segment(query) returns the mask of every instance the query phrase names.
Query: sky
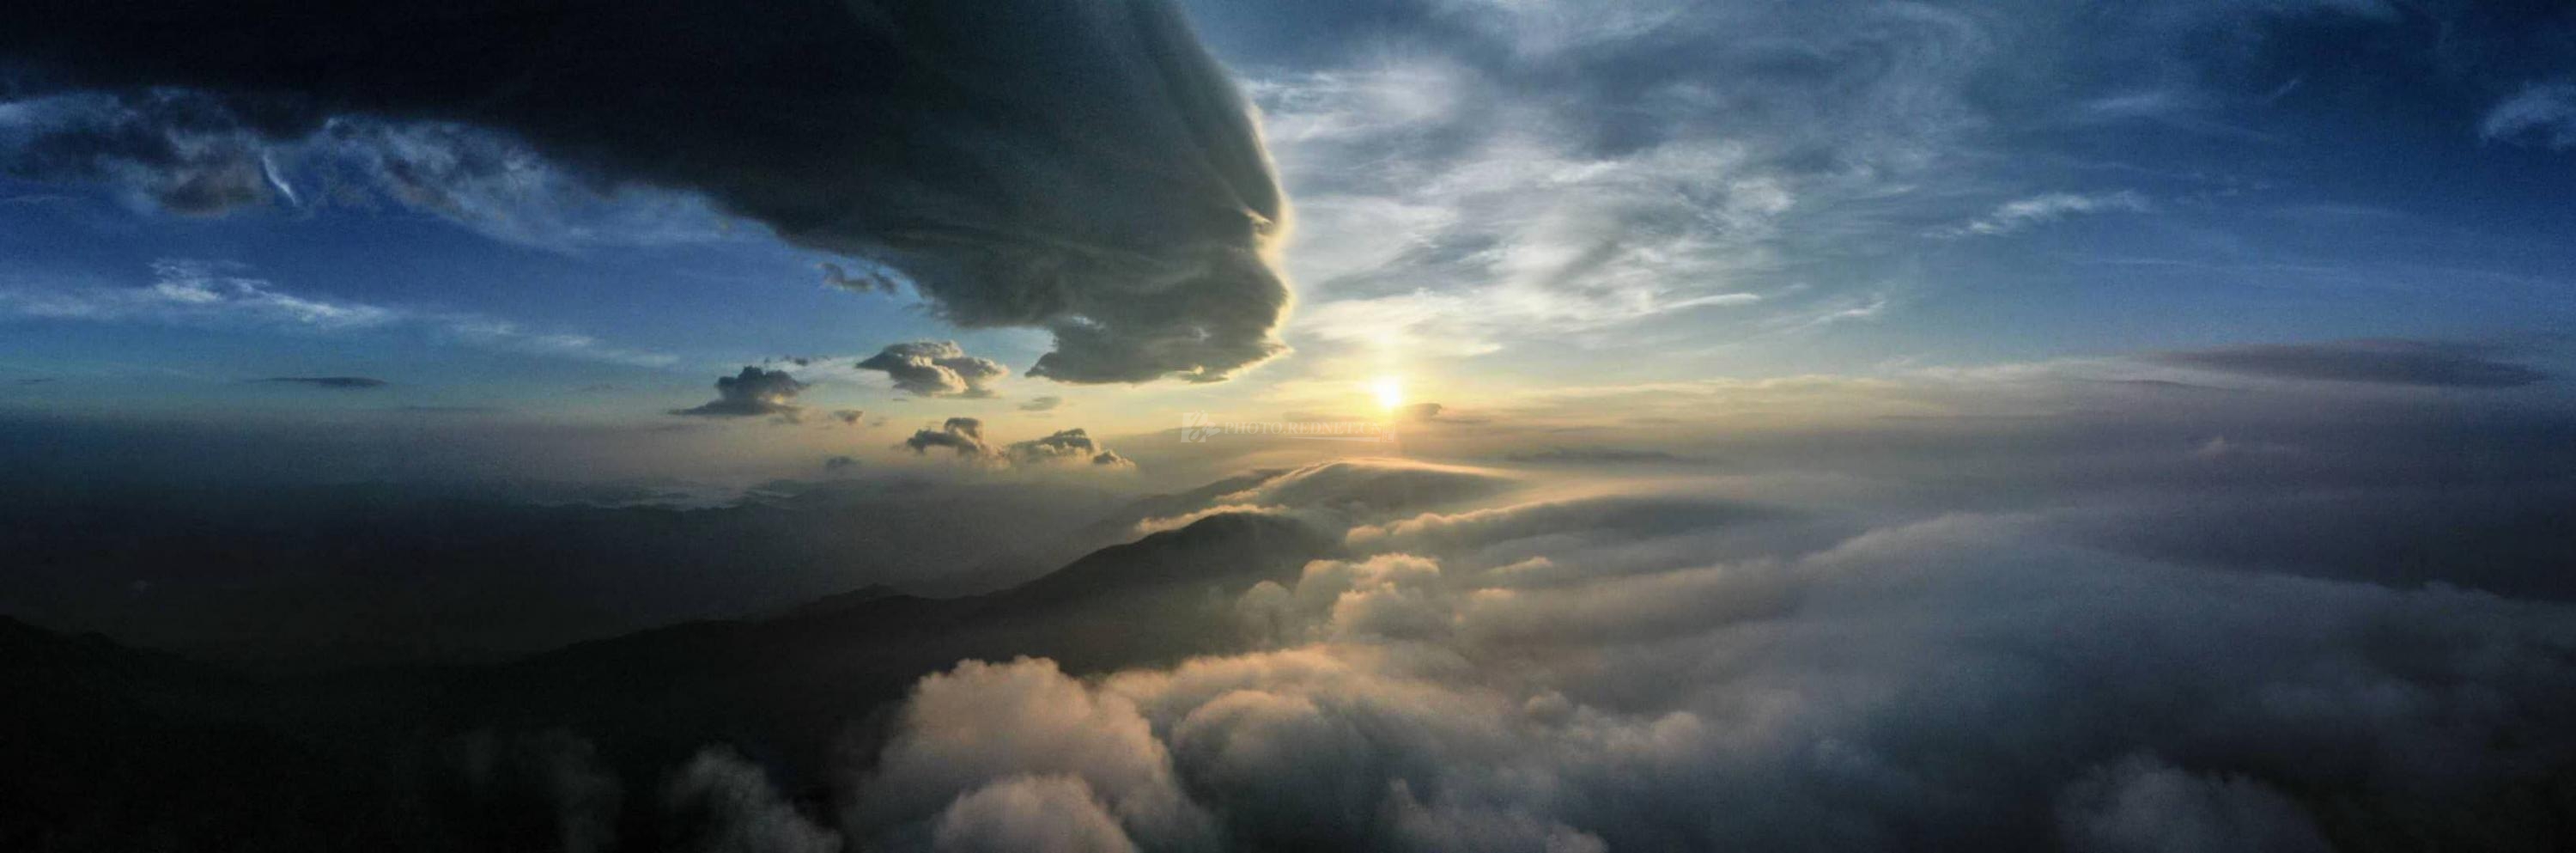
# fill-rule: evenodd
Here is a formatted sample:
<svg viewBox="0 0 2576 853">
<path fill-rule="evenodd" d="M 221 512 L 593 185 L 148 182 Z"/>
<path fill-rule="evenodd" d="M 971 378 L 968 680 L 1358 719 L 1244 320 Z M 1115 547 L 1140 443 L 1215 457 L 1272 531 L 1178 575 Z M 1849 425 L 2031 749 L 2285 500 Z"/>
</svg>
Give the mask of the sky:
<svg viewBox="0 0 2576 853">
<path fill-rule="evenodd" d="M 1115 435 L 1173 428 L 1187 411 L 1242 421 L 1381 416 L 1377 389 L 1467 412 L 1529 395 L 1681 382 L 1823 376 L 1908 382 L 1942 371 L 2270 345 L 2392 340 L 2543 368 L 2495 394 L 2552 389 L 2545 366 L 2567 364 L 2576 105 L 2566 14 L 2545 4 L 2328 2 L 2184 3 L 2118 10 L 2054 4 L 1422 2 L 1202 3 L 1182 9 L 1212 56 L 1182 58 L 1216 100 L 1116 101 L 1106 108 L 1158 119 L 1234 102 L 1257 111 L 1214 150 L 1158 130 L 1121 130 L 1131 143 L 1231 158 L 1201 187 L 1034 168 L 1017 129 L 918 117 L 907 134 L 963 150 L 995 138 L 1017 209 L 961 211 L 972 177 L 836 200 L 821 214 L 791 192 L 808 155 L 830 159 L 833 136 L 780 140 L 757 168 L 675 147 L 665 167 L 583 148 L 610 123 L 440 106 L 449 93 L 391 85 L 273 121 L 228 99 L 260 70 L 173 66 L 99 72 L 25 44 L 0 120 L 0 403 L 15 416 L 211 424 L 421 422 L 647 431 L 723 423 L 733 446 L 780 444 L 768 417 L 686 417 L 746 365 L 791 373 L 797 410 L 861 410 L 892 425 L 882 436 L 799 435 L 792 444 L 884 457 L 909 430 L 967 415 L 1018 441 L 1074 426 Z M 1237 204 L 1269 191 L 1260 234 L 1225 237 L 1257 254 L 1243 312 L 1197 297 L 1110 320 L 1123 300 L 1033 307 L 1012 275 L 1046 275 L 1060 255 L 1001 274 L 957 247 L 887 237 L 946 215 L 959 234 L 1035 231 L 1175 255 L 1201 220 L 1121 214 L 1173 194 L 1215 193 Z M 948 342 L 998 368 L 975 388 L 918 385 L 861 364 L 891 346 Z M 1055 294 L 1156 287 L 1154 270 L 1097 263 Z M 1211 348 L 1140 358 L 1180 340 L 1144 317 L 1176 317 Z M 894 151 L 855 170 L 918 175 L 921 155 Z M 997 81 L 1037 72 L 978 56 Z M 1089 115 L 1070 102 L 1026 105 L 1037 114 Z M 1029 375 L 1053 351 L 1066 366 Z"/>
<path fill-rule="evenodd" d="M 0 671 L 28 684 L 0 713 L 30 747 L 0 769 L 0 836 L 45 849 L 966 851 L 2241 850 L 2575 850 L 2576 490 L 2576 7 L 2458 0 L 2182 0 L 2158 3 L 1593 0 L 683 0 L 619 3 L 36 0 L 0 32 L 0 555 Z"/>
</svg>

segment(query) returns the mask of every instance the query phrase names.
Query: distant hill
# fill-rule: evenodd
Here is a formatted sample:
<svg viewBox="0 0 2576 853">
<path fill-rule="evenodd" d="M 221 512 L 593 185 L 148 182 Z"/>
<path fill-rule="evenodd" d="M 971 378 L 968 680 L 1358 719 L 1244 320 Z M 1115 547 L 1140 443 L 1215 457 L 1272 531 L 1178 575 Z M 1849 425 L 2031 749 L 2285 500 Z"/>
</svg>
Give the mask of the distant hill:
<svg viewBox="0 0 2576 853">
<path fill-rule="evenodd" d="M 171 656 L 0 620 L 0 672 L 18 693 L 0 711 L 0 741 L 28 745 L 0 780 L 0 850 L 509 849 L 517 835 L 553 831 L 538 817 L 495 824 L 489 796 L 465 797 L 451 770 L 458 739 L 561 731 L 597 746 L 603 761 L 640 787 L 706 744 L 731 743 L 782 770 L 798 785 L 819 785 L 834 757 L 862 761 L 887 711 L 919 677 L 965 660 L 1047 655 L 1076 673 L 1164 663 L 1246 645 L 1230 602 L 1260 580 L 1292 581 L 1306 561 L 1336 555 L 1339 542 L 1286 517 L 1220 513 L 1181 528 L 1102 548 L 1033 581 L 1000 592 L 955 598 L 922 598 L 871 586 L 763 618 L 690 622 L 562 648 L 504 664 L 391 668 L 320 677 L 258 680 Z"/>
</svg>

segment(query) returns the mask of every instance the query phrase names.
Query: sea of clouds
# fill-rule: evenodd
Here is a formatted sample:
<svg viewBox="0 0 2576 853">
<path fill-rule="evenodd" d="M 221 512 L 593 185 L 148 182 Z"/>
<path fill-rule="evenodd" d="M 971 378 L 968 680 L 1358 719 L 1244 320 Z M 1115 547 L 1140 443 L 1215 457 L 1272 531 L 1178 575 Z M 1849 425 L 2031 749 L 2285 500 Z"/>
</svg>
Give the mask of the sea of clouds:
<svg viewBox="0 0 2576 853">
<path fill-rule="evenodd" d="M 2098 548 L 2038 514 L 1961 512 L 1889 519 L 1846 517 L 1728 497 L 1718 481 L 1359 460 L 1315 465 L 1211 502 L 1230 511 L 1280 513 L 1341 532 L 1350 554 L 1206 606 L 1231 608 L 1258 650 L 1078 678 L 1046 658 L 965 662 L 919 682 L 874 763 L 852 771 L 840 817 L 852 840 L 892 850 L 1400 850 L 1862 849 L 2282 850 L 2413 848 L 2426 843 L 2541 850 L 2567 805 L 2576 746 L 2564 709 L 2576 706 L 2576 612 L 2438 584 L 2412 588 L 2176 563 Z"/>
</svg>

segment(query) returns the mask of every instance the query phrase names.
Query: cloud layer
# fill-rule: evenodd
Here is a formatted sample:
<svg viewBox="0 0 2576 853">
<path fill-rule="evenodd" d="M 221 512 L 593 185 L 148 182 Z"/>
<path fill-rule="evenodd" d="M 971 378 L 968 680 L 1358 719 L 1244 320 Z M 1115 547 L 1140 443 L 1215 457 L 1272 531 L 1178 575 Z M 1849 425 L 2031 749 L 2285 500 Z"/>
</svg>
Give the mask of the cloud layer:
<svg viewBox="0 0 2576 853">
<path fill-rule="evenodd" d="M 1311 562 L 1292 583 L 1262 582 L 1224 602 L 1260 650 L 1107 673 L 1069 674 L 1050 659 L 968 662 L 919 683 L 875 766 L 849 790 L 844 832 L 887 849 L 983 849 L 988 842 L 1073 850 L 2061 849 L 2086 851 L 2375 849 L 2386 839 L 2444 839 L 2497 849 L 2547 850 L 2576 749 L 2561 709 L 2576 701 L 2576 621 L 2564 605 L 2510 600 L 2440 585 L 2412 589 L 2217 568 L 2100 549 L 2040 513 L 2000 512 L 1827 520 L 1808 511 L 1727 500 L 1650 477 L 1504 477 L 1502 472 L 1356 459 L 1263 477 L 1251 490 L 1207 497 L 1208 511 L 1269 511 L 1344 530 L 1351 557 Z M 1428 483 L 1511 485 L 1423 492 Z"/>
<path fill-rule="evenodd" d="M 2548 375 L 2533 368 L 2495 358 L 2489 348 L 2472 344 L 2402 340 L 2360 340 L 2302 344 L 2258 344 L 2156 354 L 2150 360 L 2172 365 L 2261 378 L 2460 388 L 2506 388 L 2530 385 L 2548 379 Z"/>
</svg>

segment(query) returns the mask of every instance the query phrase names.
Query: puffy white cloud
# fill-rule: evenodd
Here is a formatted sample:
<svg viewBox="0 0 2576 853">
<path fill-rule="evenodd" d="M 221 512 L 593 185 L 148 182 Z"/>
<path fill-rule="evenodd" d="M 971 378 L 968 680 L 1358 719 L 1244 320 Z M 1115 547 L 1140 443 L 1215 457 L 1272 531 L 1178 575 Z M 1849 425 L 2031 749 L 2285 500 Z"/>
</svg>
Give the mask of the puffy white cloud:
<svg viewBox="0 0 2576 853">
<path fill-rule="evenodd" d="M 848 813 L 852 825 L 876 832 L 901 832 L 915 824 L 936 821 L 942 846 L 1052 839 L 1074 850 L 1123 849 L 1111 841 L 1132 838 L 1158 850 L 1204 841 L 1211 828 L 1206 815 L 1179 790 L 1168 753 L 1132 701 L 1122 696 L 1097 692 L 1063 675 L 1052 661 L 1024 659 L 1004 664 L 968 662 L 918 683 L 903 711 L 900 733 L 887 745 Z M 1006 826 L 976 828 L 961 825 L 979 817 L 1002 821 Z M 1124 837 L 1108 835 L 1093 817 L 1110 819 Z M 1050 831 L 1039 818 L 1061 819 L 1068 822 Z"/>
<path fill-rule="evenodd" d="M 1113 815 L 1124 791 L 1176 792 L 1229 842 L 1249 849 L 1944 849 L 2000 846 L 2097 850 L 2316 849 L 2335 831 L 2469 838 L 2493 821 L 2527 832 L 2544 808 L 2510 792 L 2549 782 L 2576 754 L 2555 710 L 2576 699 L 2576 622 L 2564 608 L 2442 588 L 2413 590 L 2172 565 L 2061 542 L 2038 515 L 1959 515 L 1881 526 L 1811 551 L 1803 534 L 1749 539 L 1718 564 L 1619 559 L 1639 542 L 1702 543 L 1711 528 L 1801 524 L 1800 518 L 1711 501 L 1646 495 L 1509 504 L 1368 524 L 1350 538 L 1408 550 L 1309 564 L 1295 584 L 1261 583 L 1234 604 L 1267 649 L 1080 681 L 1039 662 L 972 664 L 926 681 L 894 742 L 907 767 L 952 763 L 965 778 L 908 787 L 949 799 L 1028 774 L 1083 777 Z M 1541 543 L 1542 557 L 1479 569 L 1498 540 Z M 966 703 L 954 693 L 963 684 L 991 685 Z"/>
<path fill-rule="evenodd" d="M 1129 853 L 1138 849 L 1108 810 L 1095 798 L 1088 784 L 1076 776 L 1017 776 L 990 784 L 958 798 L 939 816 L 933 837 L 933 849 L 942 853 Z"/>
</svg>

